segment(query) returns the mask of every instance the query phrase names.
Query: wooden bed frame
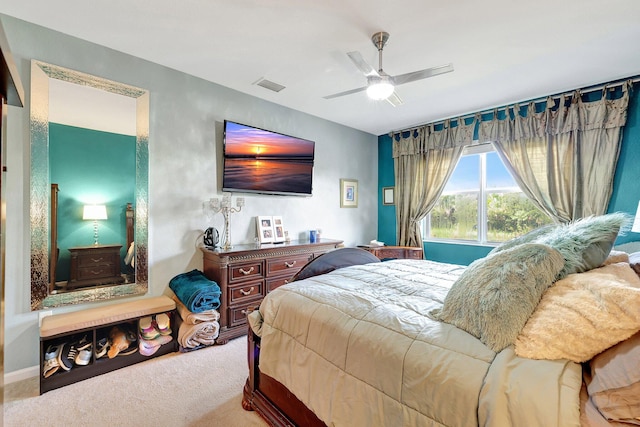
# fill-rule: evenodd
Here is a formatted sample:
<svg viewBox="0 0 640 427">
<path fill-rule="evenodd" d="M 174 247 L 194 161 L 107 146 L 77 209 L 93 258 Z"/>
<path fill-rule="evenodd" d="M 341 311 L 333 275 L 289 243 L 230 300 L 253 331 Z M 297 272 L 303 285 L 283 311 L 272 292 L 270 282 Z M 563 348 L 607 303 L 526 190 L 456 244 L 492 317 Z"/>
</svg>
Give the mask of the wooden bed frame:
<svg viewBox="0 0 640 427">
<path fill-rule="evenodd" d="M 297 426 L 326 427 L 326 425 L 292 393 L 278 381 L 260 372 L 258 365 L 260 353 L 260 338 L 254 334 L 249 325 L 248 338 L 248 353 L 249 375 L 243 390 L 242 407 L 246 410 L 258 412 L 270 426 L 285 427 Z"/>
<path fill-rule="evenodd" d="M 255 410 L 272 426 L 282 427 L 290 426 L 326 427 L 326 425 L 292 393 L 283 385 L 273 378 L 261 373 L 259 369 L 260 339 L 248 325 L 248 354 L 249 376 L 244 387 L 242 405 L 245 410 Z M 380 262 L 376 256 L 360 248 L 339 248 L 320 255 L 305 265 L 294 277 L 292 281 L 300 280 L 348 266 Z"/>
</svg>

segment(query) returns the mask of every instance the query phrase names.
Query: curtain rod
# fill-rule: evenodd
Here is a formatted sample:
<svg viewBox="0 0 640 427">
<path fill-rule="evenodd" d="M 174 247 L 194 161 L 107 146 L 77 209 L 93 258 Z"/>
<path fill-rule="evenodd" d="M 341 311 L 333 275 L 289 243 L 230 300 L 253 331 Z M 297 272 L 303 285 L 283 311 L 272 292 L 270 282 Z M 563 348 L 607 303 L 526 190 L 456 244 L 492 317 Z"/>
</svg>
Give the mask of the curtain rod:
<svg viewBox="0 0 640 427">
<path fill-rule="evenodd" d="M 495 111 L 500 111 L 516 104 L 536 102 L 540 102 L 549 98 L 558 99 L 564 95 L 571 95 L 574 91 L 579 90 L 588 93 L 604 89 L 606 87 L 614 88 L 630 81 L 630 82 L 635 83 L 640 81 L 640 75 L 639 75 L 627 78 L 615 80 L 608 83 L 603 83 L 562 92 L 551 95 L 543 96 L 537 98 L 512 102 L 506 105 L 491 107 L 475 112 L 469 112 L 459 115 L 452 116 L 429 123 L 424 123 L 400 130 L 391 131 L 388 135 L 392 137 L 395 135 L 406 132 L 410 132 L 427 125 L 435 125 L 444 123 L 446 120 L 457 119 L 465 119 L 473 117 L 479 114 L 489 113 Z"/>
</svg>

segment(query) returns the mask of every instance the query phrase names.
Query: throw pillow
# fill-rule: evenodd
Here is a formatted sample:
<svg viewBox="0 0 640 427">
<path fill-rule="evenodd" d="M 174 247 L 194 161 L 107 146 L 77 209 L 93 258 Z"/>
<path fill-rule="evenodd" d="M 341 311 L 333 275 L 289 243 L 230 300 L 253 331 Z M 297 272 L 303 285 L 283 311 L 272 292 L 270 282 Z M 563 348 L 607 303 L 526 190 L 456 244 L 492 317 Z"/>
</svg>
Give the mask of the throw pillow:
<svg viewBox="0 0 640 427">
<path fill-rule="evenodd" d="M 567 224 L 561 225 L 535 240 L 536 242 L 548 245 L 559 251 L 565 257 L 565 265 L 557 279 L 564 278 L 569 274 L 587 271 L 601 266 L 608 256 L 620 230 L 626 228 L 630 223 L 630 218 L 627 214 L 619 212 L 600 216 L 586 217 Z"/>
<path fill-rule="evenodd" d="M 452 324 L 478 338 L 493 351 L 497 352 L 514 343 L 515 339 L 540 300 L 542 293 L 552 284 L 555 277 L 564 265 L 564 259 L 559 252 L 545 245 L 528 243 L 504 250 L 475 261 L 466 268 L 464 272 L 452 286 L 445 298 L 442 309 L 431 310 L 430 314 L 435 319 Z"/>
<path fill-rule="evenodd" d="M 515 351 L 518 356 L 535 359 L 568 359 L 578 363 L 586 361 L 615 344 L 626 339 L 640 330 L 640 279 L 626 262 L 609 265 L 583 273 L 572 274 L 557 282 L 544 293 L 540 302 L 515 341 Z"/>
<path fill-rule="evenodd" d="M 560 225 L 554 224 L 550 224 L 548 225 L 539 227 L 525 234 L 521 235 L 502 243 L 491 251 L 488 255 L 495 253 L 526 243 L 533 243 L 539 238 L 550 233 Z"/>
<path fill-rule="evenodd" d="M 640 332 L 593 357 L 585 369 L 585 375 L 587 390 L 591 400 L 603 416 L 609 420 L 622 422 L 640 418 L 640 380 L 640 369 L 638 369 L 638 361 L 640 361 Z"/>
</svg>

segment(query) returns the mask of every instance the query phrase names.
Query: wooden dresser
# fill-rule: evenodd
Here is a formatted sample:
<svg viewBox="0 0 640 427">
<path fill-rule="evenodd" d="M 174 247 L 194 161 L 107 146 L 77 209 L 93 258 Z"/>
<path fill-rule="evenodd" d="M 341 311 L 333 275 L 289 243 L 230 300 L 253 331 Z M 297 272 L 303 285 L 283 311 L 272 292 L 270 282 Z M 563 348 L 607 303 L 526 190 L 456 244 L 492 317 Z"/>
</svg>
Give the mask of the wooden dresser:
<svg viewBox="0 0 640 427">
<path fill-rule="evenodd" d="M 379 247 L 363 246 L 358 246 L 361 248 L 370 252 L 380 259 L 396 258 L 397 259 L 423 259 L 423 249 L 419 247 L 397 246 L 383 246 Z"/>
<path fill-rule="evenodd" d="M 67 285 L 68 289 L 105 284 L 117 284 L 122 282 L 123 278 L 121 274 L 120 251 L 122 245 L 92 245 L 88 246 L 74 247 L 68 249 L 70 252 L 70 276 Z"/>
<path fill-rule="evenodd" d="M 341 246 L 343 242 L 339 240 L 321 239 L 314 243 L 293 241 L 281 244 L 243 245 L 235 245 L 231 250 L 201 248 L 203 252 L 203 268 L 205 276 L 218 284 L 221 290 L 221 304 L 218 310 L 220 314 L 220 332 L 216 343 L 225 344 L 230 339 L 247 334 L 246 317 L 248 310 L 256 308 L 267 293 L 288 282 L 303 266 L 316 257 L 328 251 Z"/>
</svg>

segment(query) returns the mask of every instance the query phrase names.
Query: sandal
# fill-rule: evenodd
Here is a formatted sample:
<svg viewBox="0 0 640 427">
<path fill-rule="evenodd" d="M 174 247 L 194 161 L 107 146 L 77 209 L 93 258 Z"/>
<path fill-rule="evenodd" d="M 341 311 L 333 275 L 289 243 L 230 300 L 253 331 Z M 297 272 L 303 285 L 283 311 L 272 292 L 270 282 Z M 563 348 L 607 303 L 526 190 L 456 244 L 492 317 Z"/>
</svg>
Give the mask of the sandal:
<svg viewBox="0 0 640 427">
<path fill-rule="evenodd" d="M 145 339 L 153 339 L 157 337 L 160 333 L 155 327 L 155 323 L 152 317 L 144 317 L 139 320 L 139 327 L 140 335 Z"/>
<path fill-rule="evenodd" d="M 54 359 L 49 359 L 44 361 L 43 368 L 43 376 L 44 378 L 48 378 L 59 370 L 59 363 L 57 359 L 58 358 Z"/>
<path fill-rule="evenodd" d="M 172 331 L 170 327 L 170 318 L 166 313 L 163 313 L 156 315 L 156 323 L 158 332 L 162 335 L 169 335 L 173 332 Z"/>
<path fill-rule="evenodd" d="M 61 349 L 61 345 L 49 345 L 45 353 L 43 367 L 43 377 L 48 378 L 52 375 L 59 370 L 60 366 L 58 361 L 58 357 L 60 353 Z"/>
</svg>

